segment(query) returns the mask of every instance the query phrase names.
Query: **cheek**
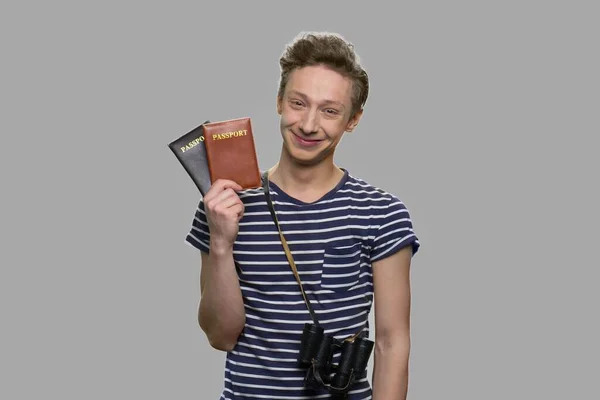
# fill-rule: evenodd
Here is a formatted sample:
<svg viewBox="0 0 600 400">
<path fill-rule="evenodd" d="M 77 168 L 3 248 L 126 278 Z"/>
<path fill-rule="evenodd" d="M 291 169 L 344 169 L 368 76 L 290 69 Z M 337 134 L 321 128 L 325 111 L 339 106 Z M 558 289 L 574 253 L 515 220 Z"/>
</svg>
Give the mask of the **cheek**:
<svg viewBox="0 0 600 400">
<path fill-rule="evenodd" d="M 329 138 L 336 142 L 340 140 L 344 133 L 346 125 L 337 121 L 328 121 L 328 123 L 324 123 L 322 126 L 324 130 Z"/>
<path fill-rule="evenodd" d="M 284 109 L 281 115 L 281 125 L 284 126 L 288 126 L 293 125 L 299 121 L 300 119 L 298 113 L 295 113 L 289 110 Z"/>
</svg>

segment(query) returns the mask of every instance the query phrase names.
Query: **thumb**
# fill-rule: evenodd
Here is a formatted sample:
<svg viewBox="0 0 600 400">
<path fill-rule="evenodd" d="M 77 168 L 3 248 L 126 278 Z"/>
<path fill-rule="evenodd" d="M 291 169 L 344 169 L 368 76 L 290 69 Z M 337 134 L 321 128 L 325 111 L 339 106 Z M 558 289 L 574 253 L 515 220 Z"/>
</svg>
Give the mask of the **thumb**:
<svg viewBox="0 0 600 400">
<path fill-rule="evenodd" d="M 238 191 L 242 191 L 243 189 L 241 185 L 234 181 L 230 180 L 229 180 L 223 185 L 223 189 L 231 188 L 232 189 L 237 192 Z"/>
</svg>

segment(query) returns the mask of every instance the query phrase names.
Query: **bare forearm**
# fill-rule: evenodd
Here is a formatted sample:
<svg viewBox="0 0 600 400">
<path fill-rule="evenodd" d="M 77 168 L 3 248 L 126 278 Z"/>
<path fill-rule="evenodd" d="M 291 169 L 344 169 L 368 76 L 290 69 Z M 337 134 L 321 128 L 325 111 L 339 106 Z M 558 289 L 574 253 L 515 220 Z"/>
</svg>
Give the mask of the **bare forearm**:
<svg viewBox="0 0 600 400">
<path fill-rule="evenodd" d="M 215 247 L 209 255 L 207 264 L 203 265 L 202 294 L 199 309 L 199 324 L 213 347 L 222 350 L 231 350 L 245 324 L 245 312 L 239 282 L 234 263 L 231 249 L 220 250 Z"/>
<path fill-rule="evenodd" d="M 408 366 L 409 362 L 410 342 L 408 338 L 401 339 L 381 340 L 376 343 L 374 358 L 373 381 L 373 400 L 406 400 L 408 389 Z"/>
</svg>

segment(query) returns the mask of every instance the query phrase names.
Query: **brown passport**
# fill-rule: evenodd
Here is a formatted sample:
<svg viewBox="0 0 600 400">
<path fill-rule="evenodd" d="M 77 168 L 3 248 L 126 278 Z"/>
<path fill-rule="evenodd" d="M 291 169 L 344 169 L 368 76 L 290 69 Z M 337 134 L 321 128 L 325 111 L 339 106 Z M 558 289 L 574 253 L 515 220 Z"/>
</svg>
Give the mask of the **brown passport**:
<svg viewBox="0 0 600 400">
<path fill-rule="evenodd" d="M 261 187 L 261 180 L 250 117 L 208 123 L 204 124 L 204 139 L 207 163 L 212 183 L 220 179 L 228 179 L 237 183 L 244 189 Z"/>
</svg>

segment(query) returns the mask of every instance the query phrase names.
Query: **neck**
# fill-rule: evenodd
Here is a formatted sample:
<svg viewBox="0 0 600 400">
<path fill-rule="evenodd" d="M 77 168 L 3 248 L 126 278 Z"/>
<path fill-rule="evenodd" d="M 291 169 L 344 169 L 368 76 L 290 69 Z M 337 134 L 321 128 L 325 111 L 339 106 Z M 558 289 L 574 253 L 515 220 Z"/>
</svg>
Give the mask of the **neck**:
<svg viewBox="0 0 600 400">
<path fill-rule="evenodd" d="M 317 199 L 333 188 L 339 181 L 342 177 L 344 172 L 334 164 L 332 159 L 327 159 L 315 165 L 302 165 L 295 163 L 283 154 L 278 163 L 269 170 L 269 179 L 280 187 L 284 191 L 293 196 L 309 202 Z"/>
</svg>

